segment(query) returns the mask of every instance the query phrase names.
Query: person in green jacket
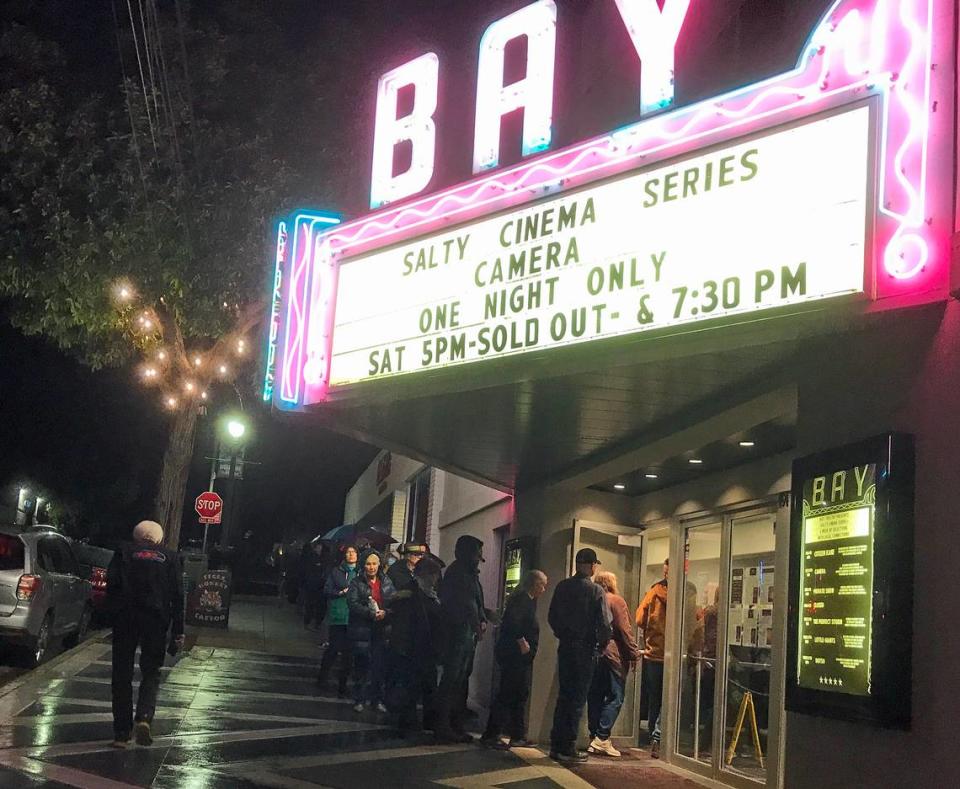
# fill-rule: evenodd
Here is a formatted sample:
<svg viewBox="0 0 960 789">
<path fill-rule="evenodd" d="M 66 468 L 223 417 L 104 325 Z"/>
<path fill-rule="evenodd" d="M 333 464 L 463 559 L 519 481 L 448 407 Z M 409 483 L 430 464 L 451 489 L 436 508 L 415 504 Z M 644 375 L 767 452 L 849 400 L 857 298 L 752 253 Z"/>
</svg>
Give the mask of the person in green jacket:
<svg viewBox="0 0 960 789">
<path fill-rule="evenodd" d="M 322 686 L 326 684 L 330 671 L 339 656 L 340 662 L 338 677 L 338 699 L 346 696 L 347 682 L 352 666 L 352 651 L 351 642 L 348 636 L 349 610 L 346 596 L 351 582 L 357 575 L 358 552 L 355 546 L 350 545 L 343 548 L 343 561 L 331 570 L 324 589 L 325 596 L 328 600 L 327 620 L 329 627 L 329 642 L 322 659 L 317 680 L 318 684 Z"/>
</svg>

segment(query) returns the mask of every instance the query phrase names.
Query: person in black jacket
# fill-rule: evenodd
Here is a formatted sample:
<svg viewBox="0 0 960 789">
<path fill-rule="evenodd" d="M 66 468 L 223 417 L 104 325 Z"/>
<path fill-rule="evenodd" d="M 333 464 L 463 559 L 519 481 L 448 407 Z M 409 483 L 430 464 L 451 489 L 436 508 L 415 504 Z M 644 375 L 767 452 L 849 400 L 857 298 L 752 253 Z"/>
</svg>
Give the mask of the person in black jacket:
<svg viewBox="0 0 960 789">
<path fill-rule="evenodd" d="M 487 620 L 479 577 L 479 565 L 483 561 L 482 552 L 483 542 L 472 536 L 465 535 L 458 538 L 455 547 L 455 560 L 445 572 L 439 588 L 443 626 L 442 673 L 437 696 L 436 716 L 434 732 L 438 741 L 448 743 L 471 742 L 473 738 L 464 731 L 469 680 L 472 671 L 476 644 L 485 631 Z"/>
<path fill-rule="evenodd" d="M 441 606 L 436 590 L 441 577 L 442 564 L 431 556 L 426 556 L 416 565 L 413 575 L 413 585 L 395 592 L 391 609 L 391 631 L 389 639 L 389 666 L 386 697 L 387 708 L 398 715 L 398 730 L 402 737 L 406 732 L 434 728 L 434 699 L 437 682 L 437 669 Z M 417 716 L 417 702 L 422 702 L 423 714 L 422 725 Z"/>
<path fill-rule="evenodd" d="M 338 677 L 338 698 L 346 697 L 347 681 L 353 664 L 352 647 L 348 634 L 349 610 L 346 596 L 352 579 L 356 576 L 358 569 L 358 552 L 355 546 L 349 545 L 342 549 L 343 561 L 328 572 L 324 588 L 324 593 L 327 600 L 327 613 L 329 641 L 322 658 L 317 679 L 318 686 L 324 687 L 331 671 L 339 659 L 340 666 Z"/>
<path fill-rule="evenodd" d="M 526 740 L 525 710 L 531 687 L 533 662 L 537 652 L 539 640 L 539 626 L 536 614 L 536 600 L 545 592 L 548 582 L 547 576 L 539 570 L 531 570 L 525 576 L 506 604 L 495 648 L 495 655 L 500 671 L 499 689 L 491 708 L 482 742 L 485 746 L 503 749 L 511 747 L 528 747 L 532 744 Z M 499 736 L 505 731 L 510 738 L 509 744 L 502 741 Z"/>
<path fill-rule="evenodd" d="M 133 529 L 133 544 L 124 544 L 115 553 L 108 568 L 106 596 L 113 621 L 112 656 L 112 705 L 114 724 L 114 747 L 122 748 L 128 745 L 135 721 L 135 737 L 138 745 L 152 744 L 151 723 L 154 715 L 168 633 L 171 632 L 171 648 L 182 648 L 184 636 L 184 611 L 180 560 L 175 553 L 162 547 L 163 530 L 159 523 L 144 520 Z M 135 653 L 139 645 L 141 679 L 134 718 L 132 686 Z"/>
<path fill-rule="evenodd" d="M 304 627 L 308 629 L 313 625 L 319 630 L 326 615 L 327 601 L 324 589 L 328 570 L 328 560 L 329 548 L 318 540 L 307 547 L 301 561 L 300 568 L 300 582 L 303 596 L 304 618 Z"/>
<path fill-rule="evenodd" d="M 430 554 L 427 544 L 407 542 L 400 547 L 401 559 L 392 564 L 386 572 L 397 592 L 413 588 L 415 568 L 424 556 Z"/>
<path fill-rule="evenodd" d="M 365 704 L 382 712 L 387 712 L 384 702 L 384 686 L 386 666 L 386 630 L 388 616 L 394 593 L 392 583 L 385 573 L 379 553 L 370 548 L 361 559 L 362 570 L 350 582 L 346 596 L 349 613 L 347 632 L 351 642 L 354 661 L 354 711 L 362 712 Z"/>
<path fill-rule="evenodd" d="M 583 762 L 587 756 L 578 752 L 575 746 L 579 724 L 587 699 L 598 654 L 604 649 L 612 634 L 612 620 L 603 589 L 593 582 L 593 575 L 600 563 L 595 551 L 589 547 L 578 550 L 575 560 L 576 574 L 560 582 L 556 587 L 549 610 L 548 621 L 558 640 L 558 677 L 559 685 L 551 737 L 550 757 L 562 762 Z"/>
</svg>

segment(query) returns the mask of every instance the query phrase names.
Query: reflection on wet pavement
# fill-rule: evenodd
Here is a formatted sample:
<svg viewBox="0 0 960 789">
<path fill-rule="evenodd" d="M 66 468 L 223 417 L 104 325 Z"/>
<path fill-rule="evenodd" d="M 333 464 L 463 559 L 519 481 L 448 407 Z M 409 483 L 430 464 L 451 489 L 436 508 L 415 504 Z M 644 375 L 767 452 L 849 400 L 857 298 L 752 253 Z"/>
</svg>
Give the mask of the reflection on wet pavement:
<svg viewBox="0 0 960 789">
<path fill-rule="evenodd" d="M 400 735 L 388 715 L 352 712 L 350 702 L 319 695 L 315 681 L 316 664 L 305 658 L 218 647 L 193 649 L 164 671 L 154 728 L 155 744 L 118 751 L 108 746 L 112 738 L 109 645 L 93 644 L 84 647 L 90 659 L 56 675 L 38 678 L 34 687 L 20 689 L 15 710 L 6 696 L 0 702 L 7 715 L 0 725 L 0 785 L 6 789 L 73 786 L 94 789 L 121 789 L 133 786 L 196 789 L 259 787 L 339 787 L 355 789 L 394 787 L 481 786 L 539 787 L 590 786 L 531 749 L 523 754 L 483 750 L 471 745 L 436 746 L 426 734 Z"/>
</svg>

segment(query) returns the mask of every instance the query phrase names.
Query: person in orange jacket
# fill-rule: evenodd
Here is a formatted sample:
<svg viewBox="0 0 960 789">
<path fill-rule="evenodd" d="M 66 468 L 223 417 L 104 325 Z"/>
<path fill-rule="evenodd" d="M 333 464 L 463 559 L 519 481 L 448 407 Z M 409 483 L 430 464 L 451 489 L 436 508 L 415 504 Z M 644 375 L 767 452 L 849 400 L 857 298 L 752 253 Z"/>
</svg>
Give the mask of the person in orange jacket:
<svg viewBox="0 0 960 789">
<path fill-rule="evenodd" d="M 661 735 L 660 720 L 663 686 L 669 559 L 663 563 L 663 578 L 651 586 L 641 602 L 636 612 L 636 622 L 643 640 L 643 680 L 648 703 L 648 728 L 651 738 L 651 756 L 658 759 Z"/>
</svg>

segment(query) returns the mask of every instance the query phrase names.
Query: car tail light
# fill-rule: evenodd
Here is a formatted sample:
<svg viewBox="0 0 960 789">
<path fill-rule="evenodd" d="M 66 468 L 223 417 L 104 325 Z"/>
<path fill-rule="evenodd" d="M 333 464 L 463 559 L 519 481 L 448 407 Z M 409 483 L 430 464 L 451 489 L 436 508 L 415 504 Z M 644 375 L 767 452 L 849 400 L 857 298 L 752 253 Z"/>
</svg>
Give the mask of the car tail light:
<svg viewBox="0 0 960 789">
<path fill-rule="evenodd" d="M 42 580 L 39 576 L 33 575 L 25 574 L 20 577 L 17 589 L 17 599 L 23 601 L 29 601 L 39 592 L 42 584 Z"/>
<path fill-rule="evenodd" d="M 99 567 L 91 567 L 91 577 L 90 579 L 94 590 L 105 590 L 107 583 L 107 572 L 105 568 Z"/>
</svg>

